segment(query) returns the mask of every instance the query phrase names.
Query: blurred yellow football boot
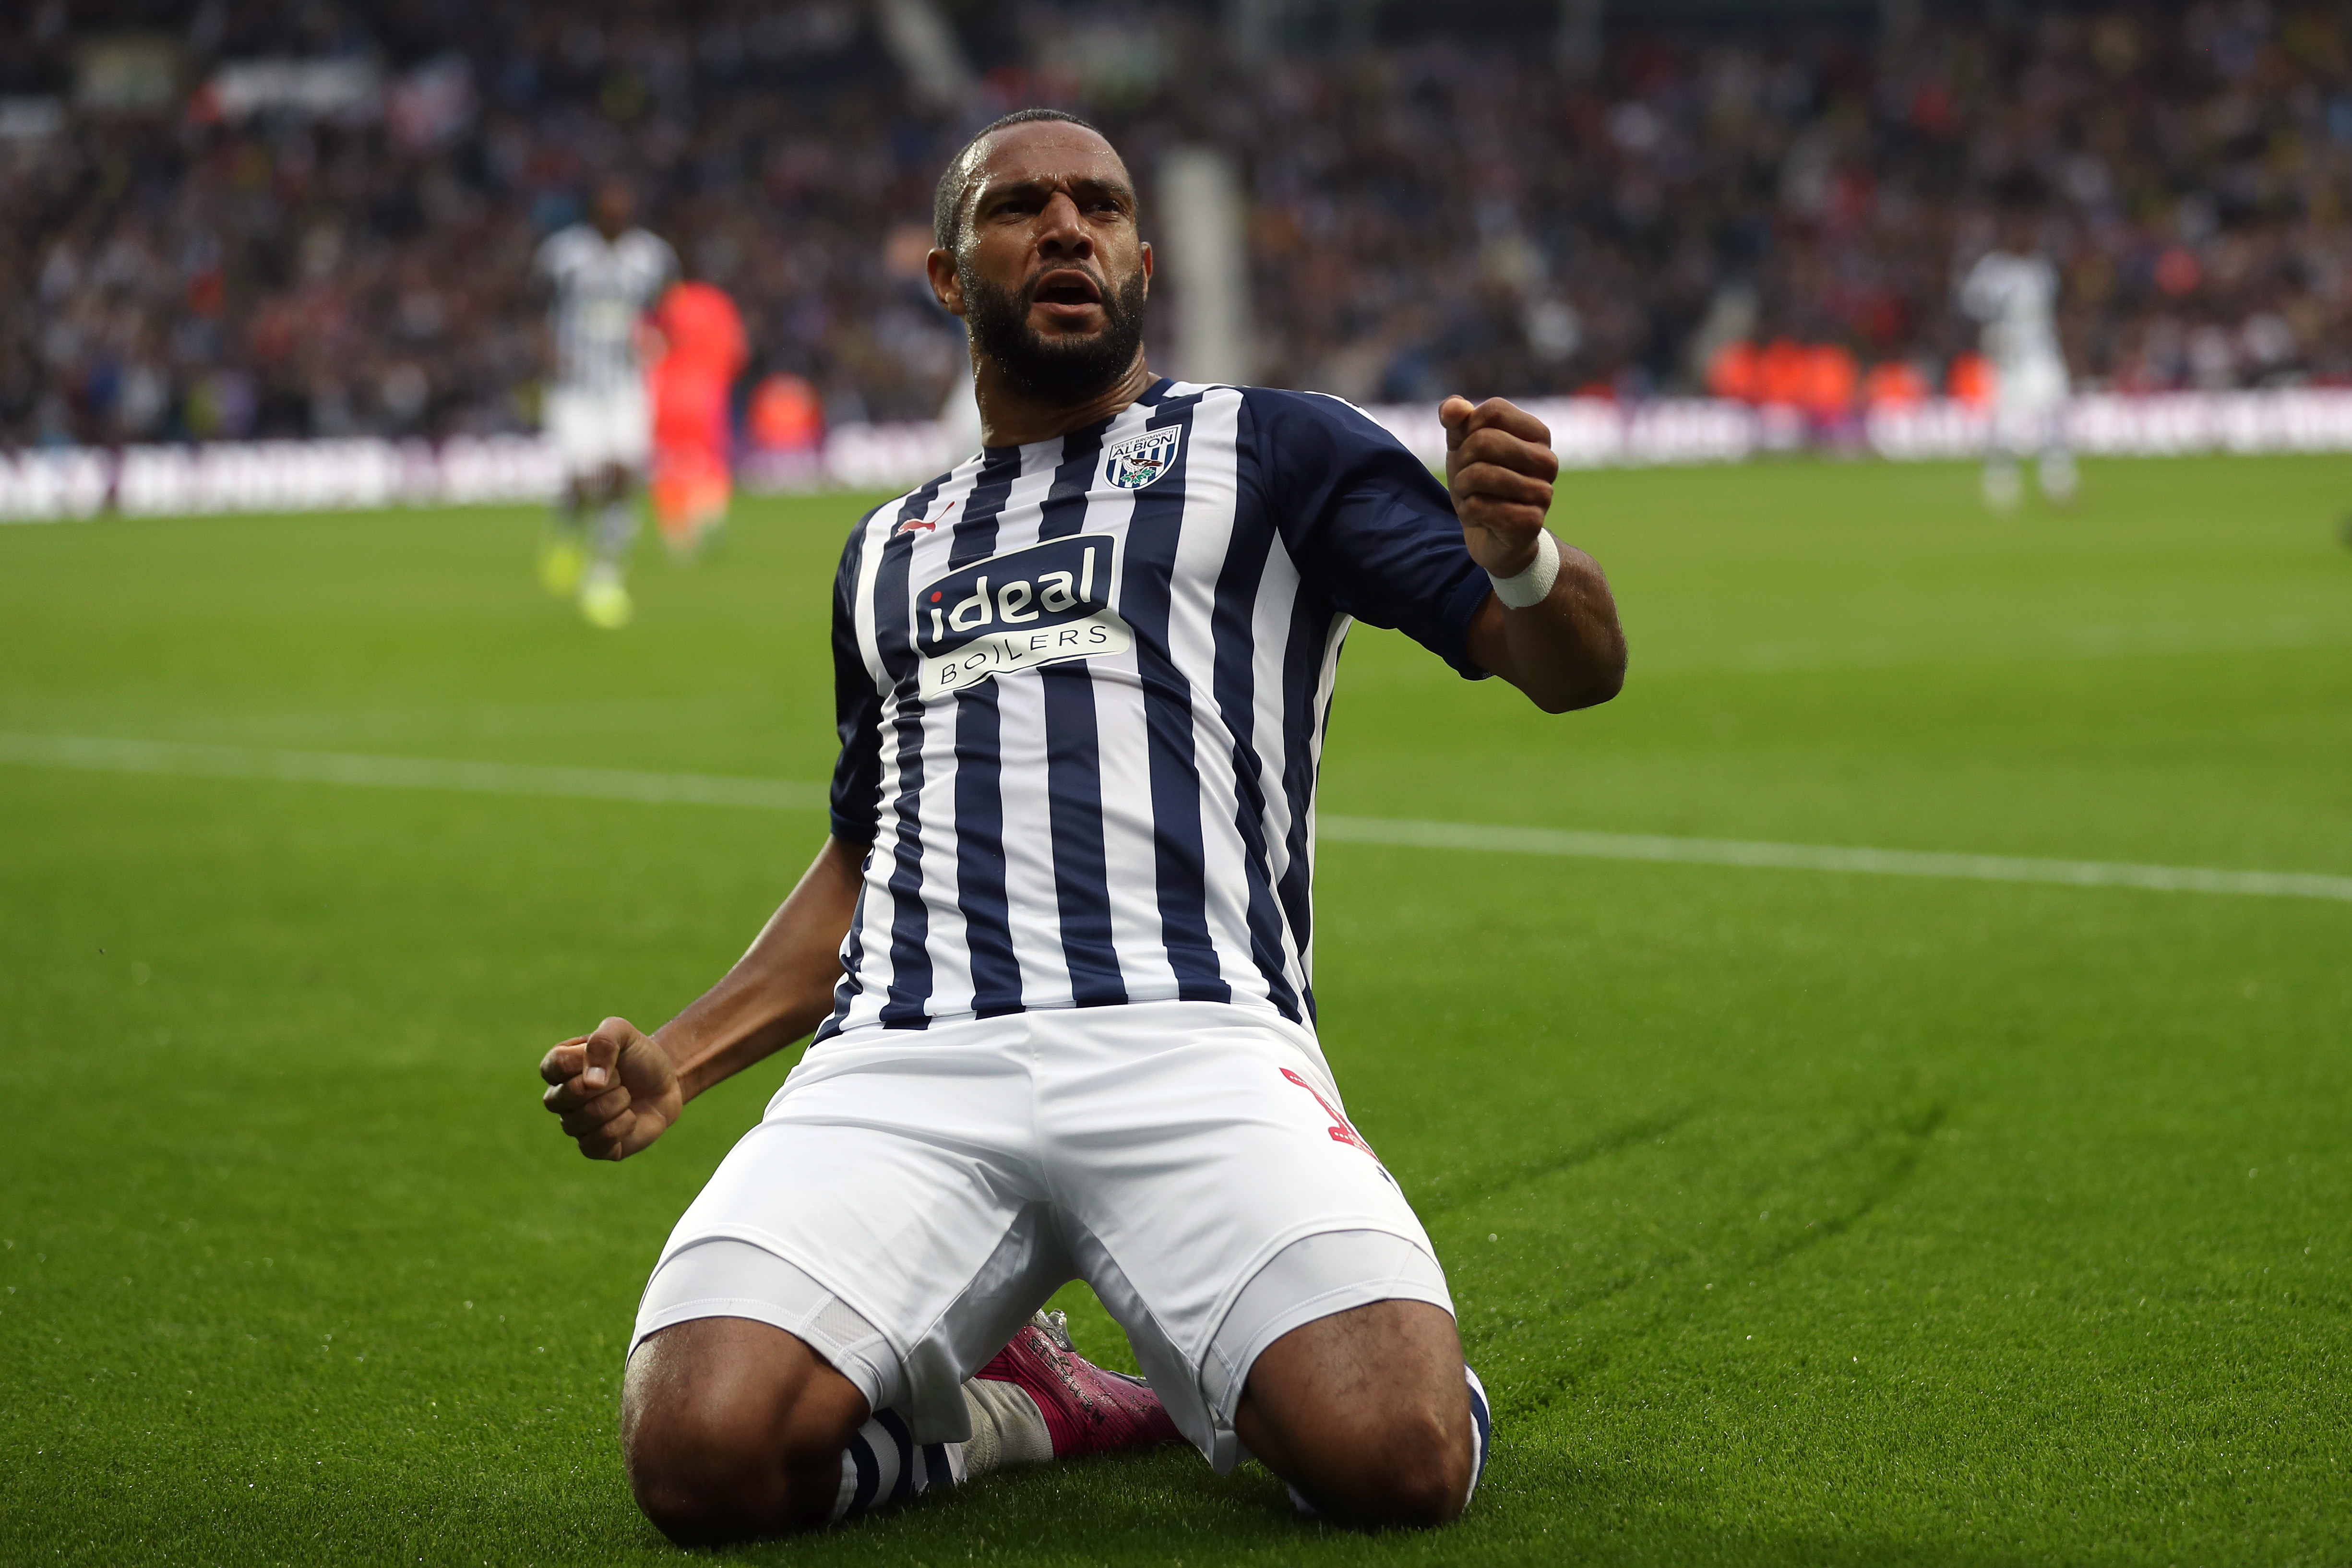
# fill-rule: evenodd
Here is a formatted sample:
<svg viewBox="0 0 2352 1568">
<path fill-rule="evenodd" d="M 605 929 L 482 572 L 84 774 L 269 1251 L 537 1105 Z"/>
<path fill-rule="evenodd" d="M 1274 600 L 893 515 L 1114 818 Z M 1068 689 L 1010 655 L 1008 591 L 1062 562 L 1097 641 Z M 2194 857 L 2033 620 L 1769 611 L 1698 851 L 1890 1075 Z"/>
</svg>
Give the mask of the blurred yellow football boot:
<svg viewBox="0 0 2352 1568">
<path fill-rule="evenodd" d="M 603 629 L 617 629 L 629 623 L 634 612 L 634 603 L 617 570 L 604 563 L 588 569 L 579 591 L 579 605 L 583 617 L 592 625 Z"/>
<path fill-rule="evenodd" d="M 568 597 L 580 588 L 585 560 L 584 552 L 578 540 L 558 533 L 551 533 L 542 541 L 538 562 L 539 575 L 544 588 L 555 597 Z"/>
</svg>

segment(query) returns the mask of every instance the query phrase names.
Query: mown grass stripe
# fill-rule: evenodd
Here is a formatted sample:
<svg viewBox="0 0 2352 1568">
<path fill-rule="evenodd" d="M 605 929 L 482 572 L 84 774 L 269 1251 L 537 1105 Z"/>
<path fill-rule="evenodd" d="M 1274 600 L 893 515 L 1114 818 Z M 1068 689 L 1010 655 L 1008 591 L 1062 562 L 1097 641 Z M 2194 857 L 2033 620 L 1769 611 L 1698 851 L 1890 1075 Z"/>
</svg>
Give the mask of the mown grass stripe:
<svg viewBox="0 0 2352 1568">
<path fill-rule="evenodd" d="M 2352 877 L 1588 831 L 1325 815 L 1318 818 L 1324 841 L 1568 858 L 2329 900 L 2352 902 Z M 798 811 L 824 811 L 829 794 L 822 784 L 732 776 L 243 747 L 174 742 L 0 732 L 0 763 L 128 773 L 204 777 Z"/>
</svg>

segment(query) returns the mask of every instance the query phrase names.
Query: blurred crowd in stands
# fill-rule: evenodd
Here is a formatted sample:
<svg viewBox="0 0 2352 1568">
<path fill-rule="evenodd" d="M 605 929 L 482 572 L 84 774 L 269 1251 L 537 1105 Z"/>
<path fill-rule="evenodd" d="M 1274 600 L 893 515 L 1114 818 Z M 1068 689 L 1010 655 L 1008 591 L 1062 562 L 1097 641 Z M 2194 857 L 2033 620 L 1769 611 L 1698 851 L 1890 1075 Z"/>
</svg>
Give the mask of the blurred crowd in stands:
<svg viewBox="0 0 2352 1568">
<path fill-rule="evenodd" d="M 539 363 L 528 261 L 538 237 L 574 217 L 597 173 L 629 172 L 649 225 L 742 304 L 759 376 L 805 376 L 832 420 L 930 416 L 960 369 L 963 342 L 920 282 L 932 180 L 970 128 L 1006 108 L 1044 100 L 1091 115 L 1121 143 L 1146 190 L 1166 148 L 1205 142 L 1229 150 L 1249 194 L 1256 380 L 1377 400 L 1589 391 L 1632 398 L 1706 387 L 1760 397 L 1771 362 L 1825 398 L 1946 391 L 1975 336 L 1953 301 L 1954 273 L 2020 213 L 2062 270 L 2062 333 L 2077 382 L 2128 389 L 2352 379 L 2352 29 L 2340 5 L 1891 5 L 1811 19 L 1665 25 L 1614 9 L 1595 42 L 1567 37 L 1540 5 L 1494 22 L 1479 10 L 1296 0 L 1247 37 L 1214 5 L 946 5 L 975 85 L 956 103 L 919 90 L 868 7 L 841 0 L 559 5 L 551 0 L 28 1 L 0 14 L 0 445 L 306 435 L 478 433 L 532 427 Z"/>
</svg>

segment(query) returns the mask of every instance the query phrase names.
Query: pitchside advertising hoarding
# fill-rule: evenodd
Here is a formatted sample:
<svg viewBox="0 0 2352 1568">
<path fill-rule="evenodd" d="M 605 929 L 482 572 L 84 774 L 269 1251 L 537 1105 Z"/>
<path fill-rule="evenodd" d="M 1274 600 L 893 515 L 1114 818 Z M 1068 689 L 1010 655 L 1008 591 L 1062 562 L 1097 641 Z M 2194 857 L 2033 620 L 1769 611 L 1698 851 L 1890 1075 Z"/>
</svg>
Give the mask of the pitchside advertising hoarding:
<svg viewBox="0 0 2352 1568">
<path fill-rule="evenodd" d="M 561 462 L 543 437 L 510 435 L 441 441 L 358 439 L 30 449 L 0 457 L 0 521 L 69 521 L 104 514 L 173 516 L 228 512 L 294 512 L 551 500 L 561 484 Z M 1530 401 L 1524 405 L 1547 423 L 1566 468 L 1719 463 L 1818 447 L 1901 460 L 1962 459 L 1982 454 L 1991 429 L 1985 408 L 1947 399 L 1879 408 L 1843 425 L 1824 426 L 1792 409 L 1698 399 L 1664 399 L 1637 404 L 1579 398 Z M 2352 388 L 2322 387 L 2205 394 L 2092 395 L 2074 399 L 2063 416 L 2070 445 L 2083 455 L 2158 457 L 2196 453 L 2352 452 Z M 931 423 L 836 426 L 816 455 L 780 465 L 748 459 L 740 476 L 747 490 L 901 489 L 950 468 L 961 458 L 950 428 Z M 1433 405 L 1374 405 L 1364 412 L 1433 467 L 1443 464 L 1445 441 Z"/>
</svg>

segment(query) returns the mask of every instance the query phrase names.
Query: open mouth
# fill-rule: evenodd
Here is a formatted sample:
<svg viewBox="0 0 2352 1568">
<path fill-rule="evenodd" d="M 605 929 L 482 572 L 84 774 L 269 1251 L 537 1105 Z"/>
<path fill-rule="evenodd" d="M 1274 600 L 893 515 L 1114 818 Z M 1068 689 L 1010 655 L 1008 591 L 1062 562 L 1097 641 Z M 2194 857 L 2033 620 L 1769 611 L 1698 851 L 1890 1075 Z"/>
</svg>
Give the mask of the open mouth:
<svg viewBox="0 0 2352 1568">
<path fill-rule="evenodd" d="M 1032 302 L 1051 308 L 1055 313 L 1074 313 L 1100 305 L 1103 297 L 1101 288 L 1087 273 L 1073 268 L 1061 268 L 1044 274 L 1031 289 Z"/>
</svg>

